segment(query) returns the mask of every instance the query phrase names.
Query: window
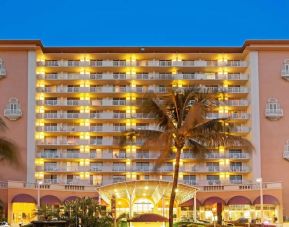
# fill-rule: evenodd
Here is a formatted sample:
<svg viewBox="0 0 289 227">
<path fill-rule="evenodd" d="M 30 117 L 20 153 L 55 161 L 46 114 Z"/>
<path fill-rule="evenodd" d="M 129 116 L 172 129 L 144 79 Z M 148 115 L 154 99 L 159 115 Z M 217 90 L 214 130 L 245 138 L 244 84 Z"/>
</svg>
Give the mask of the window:
<svg viewBox="0 0 289 227">
<path fill-rule="evenodd" d="M 209 185 L 220 184 L 220 179 L 218 175 L 207 175 L 207 180 Z"/>
<path fill-rule="evenodd" d="M 14 98 L 10 98 L 7 105 L 6 104 L 6 108 L 4 110 L 4 116 L 11 120 L 15 120 L 19 119 L 22 115 L 22 113 L 18 99 L 13 97 Z"/>
<path fill-rule="evenodd" d="M 289 161 L 289 140 L 288 139 L 285 145 L 284 148 L 283 158 Z"/>
<path fill-rule="evenodd" d="M 242 184 L 242 175 L 230 175 L 230 183 L 235 184 Z"/>
<path fill-rule="evenodd" d="M 283 64 L 283 67 L 281 71 L 281 75 L 283 79 L 288 80 L 289 80 L 289 59 L 286 59 Z"/>
<path fill-rule="evenodd" d="M 5 76 L 6 76 L 6 70 L 4 64 L 4 62 L 2 58 L 0 58 L 0 78 L 1 78 Z"/>
<path fill-rule="evenodd" d="M 196 185 L 196 175 L 184 175 L 183 178 L 183 180 L 185 184 Z"/>
<path fill-rule="evenodd" d="M 208 171 L 212 172 L 216 172 L 220 171 L 219 167 L 219 163 L 217 162 L 207 162 L 206 165 L 208 169 Z"/>
<path fill-rule="evenodd" d="M 282 109 L 278 100 L 279 99 L 273 98 L 269 98 L 267 101 L 266 107 L 265 114 L 267 118 L 273 120 L 277 120 L 283 117 L 283 109 Z"/>
</svg>

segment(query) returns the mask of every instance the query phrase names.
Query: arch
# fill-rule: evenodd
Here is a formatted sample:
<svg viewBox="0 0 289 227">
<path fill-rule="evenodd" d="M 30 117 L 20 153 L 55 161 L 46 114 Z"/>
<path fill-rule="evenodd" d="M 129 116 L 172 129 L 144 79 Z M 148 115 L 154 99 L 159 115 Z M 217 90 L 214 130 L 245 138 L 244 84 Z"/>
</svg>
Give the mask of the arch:
<svg viewBox="0 0 289 227">
<path fill-rule="evenodd" d="M 13 197 L 15 198 L 12 199 L 12 203 L 32 203 L 36 204 L 37 203 L 35 198 L 30 195 L 26 194 L 19 194 Z"/>
<path fill-rule="evenodd" d="M 219 197 L 215 196 L 211 197 L 210 197 L 204 200 L 203 202 L 203 206 L 210 206 L 216 203 L 220 203 L 224 205 L 225 203 L 225 201 Z"/>
<path fill-rule="evenodd" d="M 59 205 L 61 202 L 59 198 L 55 196 L 51 195 L 48 195 L 41 197 L 40 202 L 41 206 L 44 205 Z"/>
<path fill-rule="evenodd" d="M 70 196 L 68 197 L 64 200 L 64 202 L 68 202 L 76 200 L 81 198 L 77 196 Z"/>
<path fill-rule="evenodd" d="M 263 195 L 263 204 L 278 205 L 280 204 L 279 200 L 275 197 L 271 195 Z M 260 196 L 258 196 L 253 202 L 254 205 L 260 204 Z"/>
<path fill-rule="evenodd" d="M 250 205 L 252 204 L 251 200 L 244 196 L 235 196 L 231 198 L 230 198 L 227 203 L 227 205 Z"/>
</svg>

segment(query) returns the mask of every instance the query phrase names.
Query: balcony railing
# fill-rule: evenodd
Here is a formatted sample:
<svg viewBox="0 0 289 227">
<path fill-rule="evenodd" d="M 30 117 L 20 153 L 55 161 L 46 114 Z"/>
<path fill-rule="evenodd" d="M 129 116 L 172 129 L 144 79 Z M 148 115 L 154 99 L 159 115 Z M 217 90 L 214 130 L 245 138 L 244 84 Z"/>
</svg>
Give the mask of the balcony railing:
<svg viewBox="0 0 289 227">
<path fill-rule="evenodd" d="M 280 119 L 282 116 L 283 118 L 283 109 L 279 108 L 280 109 L 266 109 L 265 112 L 265 116 L 268 118 L 275 120 Z"/>
<path fill-rule="evenodd" d="M 41 67 L 45 66 L 46 67 L 132 67 L 139 66 L 146 67 L 144 66 L 151 67 L 170 67 L 174 66 L 181 67 L 247 67 L 247 62 L 239 60 L 225 61 L 203 60 L 171 61 L 173 60 L 143 60 L 137 61 L 115 60 L 92 60 L 88 61 L 70 60 L 47 60 L 45 61 L 37 61 L 37 66 Z"/>
<path fill-rule="evenodd" d="M 287 69 L 283 69 L 281 72 L 281 77 L 286 80 L 289 80 L 289 70 Z"/>
</svg>

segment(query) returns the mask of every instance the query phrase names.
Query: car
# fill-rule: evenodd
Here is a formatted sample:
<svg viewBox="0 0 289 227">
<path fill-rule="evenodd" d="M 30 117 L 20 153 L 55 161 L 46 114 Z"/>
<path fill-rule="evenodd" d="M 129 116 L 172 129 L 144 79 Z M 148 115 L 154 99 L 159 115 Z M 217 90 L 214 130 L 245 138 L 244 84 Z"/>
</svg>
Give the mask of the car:
<svg viewBox="0 0 289 227">
<path fill-rule="evenodd" d="M 0 227 L 10 227 L 8 223 L 6 222 L 0 222 Z"/>
</svg>

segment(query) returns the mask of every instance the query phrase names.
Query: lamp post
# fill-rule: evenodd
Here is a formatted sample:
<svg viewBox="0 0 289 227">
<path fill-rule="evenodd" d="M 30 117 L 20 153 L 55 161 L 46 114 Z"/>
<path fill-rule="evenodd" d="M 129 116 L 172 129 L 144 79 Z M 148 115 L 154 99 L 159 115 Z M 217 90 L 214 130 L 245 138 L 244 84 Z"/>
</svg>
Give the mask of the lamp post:
<svg viewBox="0 0 289 227">
<path fill-rule="evenodd" d="M 42 181 L 38 181 L 37 184 L 37 209 L 38 213 L 37 218 L 39 221 L 39 217 L 40 205 L 40 184 L 41 186 L 43 182 Z"/>
<path fill-rule="evenodd" d="M 260 193 L 260 216 L 261 222 L 262 224 L 264 220 L 263 219 L 263 182 L 262 178 L 258 178 L 255 180 L 259 183 Z"/>
</svg>

